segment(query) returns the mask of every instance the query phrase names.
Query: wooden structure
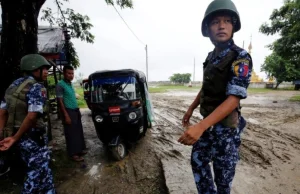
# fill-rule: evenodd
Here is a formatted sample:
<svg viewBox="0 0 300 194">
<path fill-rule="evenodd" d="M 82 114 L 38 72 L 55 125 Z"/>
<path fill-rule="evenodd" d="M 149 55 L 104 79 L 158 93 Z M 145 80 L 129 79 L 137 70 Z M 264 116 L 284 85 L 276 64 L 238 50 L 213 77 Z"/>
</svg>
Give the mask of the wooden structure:
<svg viewBox="0 0 300 194">
<path fill-rule="evenodd" d="M 44 84 L 47 89 L 47 94 L 50 113 L 58 113 L 57 108 L 57 104 L 55 92 L 55 86 L 62 76 L 62 69 L 64 65 L 70 64 L 69 59 L 68 61 L 66 57 L 70 55 L 64 51 L 68 50 L 68 45 L 70 38 L 70 36 L 65 25 L 63 28 L 58 27 L 40 26 L 38 28 L 38 53 L 45 57 L 49 61 L 52 66 L 49 71 L 48 81 Z M 51 128 L 50 115 L 48 115 L 48 135 L 50 141 L 52 138 Z M 0 23 L 0 33 L 2 29 L 2 25 Z M 1 43 L 1 38 L 0 41 Z"/>
<path fill-rule="evenodd" d="M 47 89 L 49 109 L 49 113 L 56 114 L 58 119 L 60 118 L 58 108 L 58 103 L 56 97 L 55 91 L 55 87 L 59 80 L 62 79 L 62 70 L 64 65 L 69 65 L 69 60 L 67 60 L 66 46 L 69 40 L 69 37 L 65 38 L 68 32 L 64 29 L 56 27 L 44 27 L 42 26 L 38 28 L 38 44 L 39 54 L 43 55 L 50 63 L 52 66 L 49 71 L 48 79 L 46 85 Z M 50 115 L 48 117 L 49 128 L 48 133 L 49 140 L 53 139 L 52 138 Z"/>
</svg>

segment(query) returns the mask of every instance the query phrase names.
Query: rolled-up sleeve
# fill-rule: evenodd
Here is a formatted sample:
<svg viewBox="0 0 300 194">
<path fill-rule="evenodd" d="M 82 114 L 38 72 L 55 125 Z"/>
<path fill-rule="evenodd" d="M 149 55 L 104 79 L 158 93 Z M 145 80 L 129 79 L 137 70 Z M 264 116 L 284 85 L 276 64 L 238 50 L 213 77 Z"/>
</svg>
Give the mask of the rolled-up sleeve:
<svg viewBox="0 0 300 194">
<path fill-rule="evenodd" d="M 247 56 L 243 57 L 245 58 L 241 58 L 233 62 L 231 70 L 231 76 L 230 80 L 227 85 L 227 88 L 226 95 L 232 95 L 237 96 L 242 99 L 248 98 L 247 97 L 247 89 L 250 83 L 251 78 L 252 66 L 251 58 Z"/>
<path fill-rule="evenodd" d="M 1 100 L 0 109 L 4 109 L 7 110 L 7 104 L 5 100 L 3 100 L 2 102 Z"/>
<path fill-rule="evenodd" d="M 56 86 L 56 90 L 55 88 L 56 92 L 56 97 L 59 98 L 63 98 L 64 88 L 58 84 Z"/>
</svg>

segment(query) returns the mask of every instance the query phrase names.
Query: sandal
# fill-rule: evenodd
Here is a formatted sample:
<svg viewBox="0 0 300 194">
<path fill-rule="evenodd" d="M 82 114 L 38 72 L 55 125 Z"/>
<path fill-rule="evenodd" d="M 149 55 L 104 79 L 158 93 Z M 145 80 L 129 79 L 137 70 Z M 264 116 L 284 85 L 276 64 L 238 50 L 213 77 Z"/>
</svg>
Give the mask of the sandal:
<svg viewBox="0 0 300 194">
<path fill-rule="evenodd" d="M 77 162 L 84 161 L 84 158 L 81 157 L 77 155 L 75 155 L 71 157 L 71 159 Z"/>
</svg>

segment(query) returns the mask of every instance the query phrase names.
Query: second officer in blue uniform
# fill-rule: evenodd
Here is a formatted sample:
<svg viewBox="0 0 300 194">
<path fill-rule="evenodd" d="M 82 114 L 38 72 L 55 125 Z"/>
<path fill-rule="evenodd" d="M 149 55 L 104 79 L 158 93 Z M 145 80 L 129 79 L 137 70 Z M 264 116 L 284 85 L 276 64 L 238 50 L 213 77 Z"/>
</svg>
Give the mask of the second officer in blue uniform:
<svg viewBox="0 0 300 194">
<path fill-rule="evenodd" d="M 12 151 L 11 147 L 17 147 L 27 168 L 27 172 L 22 194 L 54 194 L 55 192 L 52 173 L 49 166 L 50 158 L 50 151 L 47 146 L 47 139 L 46 132 L 47 128 L 46 117 L 46 99 L 47 101 L 46 89 L 42 83 L 47 79 L 48 71 L 50 64 L 41 55 L 35 54 L 31 54 L 24 56 L 21 60 L 21 69 L 26 75 L 13 82 L 6 91 L 5 98 L 1 103 L 0 110 L 1 121 L 0 119 L 0 132 L 6 138 L 0 142 L 0 151 Z"/>
<path fill-rule="evenodd" d="M 191 163 L 195 181 L 199 194 L 229 194 L 235 173 L 236 165 L 239 159 L 239 147 L 241 142 L 240 137 L 246 123 L 241 114 L 240 104 L 240 100 L 247 98 L 247 89 L 250 82 L 252 66 L 251 56 L 243 49 L 235 45 L 233 39 L 233 34 L 241 29 L 241 24 L 239 14 L 234 4 L 231 0 L 214 0 L 207 8 L 202 24 L 202 33 L 204 37 L 209 37 L 215 48 L 208 56 L 204 63 L 204 68 L 203 84 L 200 92 L 183 117 L 183 124 L 187 129 L 178 141 L 186 145 L 193 145 Z M 189 126 L 189 120 L 194 110 L 200 103 L 200 112 L 204 119 L 193 126 Z M 215 178 L 213 179 L 209 163 L 212 162 Z"/>
</svg>

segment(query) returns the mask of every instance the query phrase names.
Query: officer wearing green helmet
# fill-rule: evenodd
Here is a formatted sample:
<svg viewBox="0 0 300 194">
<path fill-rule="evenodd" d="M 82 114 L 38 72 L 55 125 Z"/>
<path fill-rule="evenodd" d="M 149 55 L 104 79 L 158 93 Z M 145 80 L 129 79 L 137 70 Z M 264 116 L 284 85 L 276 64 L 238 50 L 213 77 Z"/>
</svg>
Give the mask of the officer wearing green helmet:
<svg viewBox="0 0 300 194">
<path fill-rule="evenodd" d="M 13 151 L 18 151 L 27 168 L 27 174 L 23 188 L 22 193 L 55 193 L 51 169 L 49 168 L 50 152 L 47 146 L 47 138 L 46 134 L 47 126 L 45 110 L 47 98 L 46 89 L 42 83 L 47 80 L 48 70 L 51 66 L 47 60 L 42 56 L 38 54 L 27 54 L 21 60 L 20 69 L 24 72 L 24 76 L 14 81 L 5 92 L 5 96 L 0 106 L 0 134 L 4 139 L 0 141 L 0 151 L 5 152 L 9 154 Z"/>
<path fill-rule="evenodd" d="M 235 173 L 235 168 L 239 158 L 238 152 L 241 141 L 240 137 L 246 123 L 241 114 L 240 100 L 247 98 L 247 89 L 251 79 L 252 61 L 251 56 L 243 49 L 235 45 L 233 39 L 233 34 L 241 29 L 240 17 L 235 5 L 231 0 L 214 0 L 209 5 L 205 13 L 202 23 L 202 33 L 204 37 L 209 37 L 215 47 L 213 51 L 209 53 L 203 65 L 204 76 L 202 88 L 193 102 L 188 109 L 183 118 L 182 123 L 187 129 L 178 141 L 183 144 L 193 146 L 191 158 L 191 164 L 198 193 L 213 194 L 229 194 Z M 189 120 L 194 110 L 200 104 L 200 112 L 204 119 L 194 125 L 189 125 Z M 213 166 L 215 178 L 213 180 L 209 163 L 213 161 Z"/>
</svg>

